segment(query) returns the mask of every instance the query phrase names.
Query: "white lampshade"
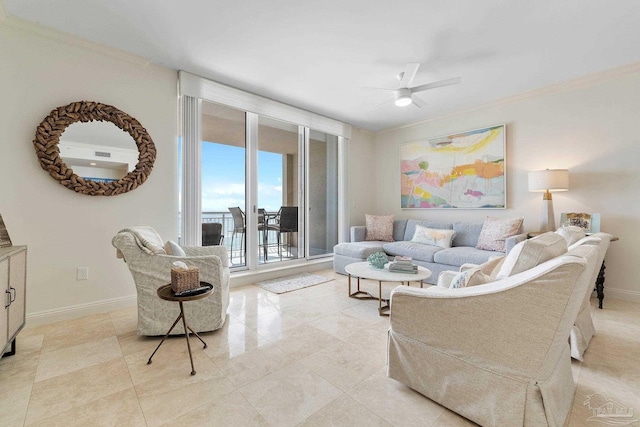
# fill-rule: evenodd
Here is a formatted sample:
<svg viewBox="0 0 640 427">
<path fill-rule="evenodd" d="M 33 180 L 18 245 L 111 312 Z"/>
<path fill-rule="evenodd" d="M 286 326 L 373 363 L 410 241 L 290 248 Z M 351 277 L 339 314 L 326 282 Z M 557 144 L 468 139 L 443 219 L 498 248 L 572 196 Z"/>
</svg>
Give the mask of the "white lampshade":
<svg viewBox="0 0 640 427">
<path fill-rule="evenodd" d="M 533 171 L 528 173 L 528 188 L 530 192 L 547 192 L 568 191 L 569 187 L 569 177 L 568 170 L 564 169 L 553 169 L 555 170 L 545 169 L 547 170 Z"/>
</svg>

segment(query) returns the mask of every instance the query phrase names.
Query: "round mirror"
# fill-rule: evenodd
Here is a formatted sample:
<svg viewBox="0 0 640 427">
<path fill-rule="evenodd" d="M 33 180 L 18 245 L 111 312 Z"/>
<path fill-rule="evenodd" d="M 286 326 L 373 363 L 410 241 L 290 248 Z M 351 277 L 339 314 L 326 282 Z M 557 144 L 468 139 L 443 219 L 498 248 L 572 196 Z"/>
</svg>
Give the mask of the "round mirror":
<svg viewBox="0 0 640 427">
<path fill-rule="evenodd" d="M 107 122 L 72 123 L 62 134 L 59 141 L 60 156 L 68 168 L 73 169 L 74 173 L 86 180 L 90 180 L 98 182 L 113 182 L 119 180 L 135 169 L 138 159 L 138 151 L 130 135 L 118 128 L 113 123 Z"/>
<path fill-rule="evenodd" d="M 120 194 L 135 189 L 145 181 L 153 168 L 156 152 L 152 139 L 147 132 L 136 119 L 110 105 L 86 101 L 79 101 L 53 110 L 37 128 L 34 144 L 40 164 L 50 175 L 64 186 L 82 194 L 111 196 Z"/>
</svg>

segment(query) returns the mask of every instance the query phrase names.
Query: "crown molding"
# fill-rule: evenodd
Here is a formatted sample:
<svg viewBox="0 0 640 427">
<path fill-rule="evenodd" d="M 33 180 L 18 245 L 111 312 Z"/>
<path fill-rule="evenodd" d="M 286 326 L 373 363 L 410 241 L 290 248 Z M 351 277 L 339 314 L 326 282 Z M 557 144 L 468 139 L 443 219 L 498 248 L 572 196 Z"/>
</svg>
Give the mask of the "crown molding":
<svg viewBox="0 0 640 427">
<path fill-rule="evenodd" d="M 75 47 L 127 62 L 131 63 L 140 67 L 144 68 L 152 64 L 148 59 L 114 48 L 57 30 L 8 14 L 2 3 L 2 0 L 0 0 L 0 25 L 7 26 L 16 30 L 31 34 L 44 39 Z M 3 19 L 3 13 L 5 14 Z"/>
<path fill-rule="evenodd" d="M 380 135 L 425 124 L 447 119 L 486 109 L 499 107 L 508 104 L 516 103 L 528 99 L 555 93 L 572 90 L 577 88 L 589 86 L 633 74 L 640 73 L 640 62 L 636 62 L 628 65 L 616 68 L 570 80 L 526 92 L 464 109 L 415 122 L 408 124 L 377 131 L 374 135 Z"/>
</svg>

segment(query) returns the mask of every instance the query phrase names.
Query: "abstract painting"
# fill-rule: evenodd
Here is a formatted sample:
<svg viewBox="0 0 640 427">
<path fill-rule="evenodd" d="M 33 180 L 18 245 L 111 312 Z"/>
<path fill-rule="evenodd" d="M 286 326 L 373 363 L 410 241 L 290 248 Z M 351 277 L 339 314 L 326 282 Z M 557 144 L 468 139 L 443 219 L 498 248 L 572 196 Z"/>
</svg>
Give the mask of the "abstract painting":
<svg viewBox="0 0 640 427">
<path fill-rule="evenodd" d="M 464 209 L 487 208 L 506 208 L 505 149 L 505 125 L 493 126 L 420 141 L 402 144 L 400 148 L 401 198 L 401 208 L 436 209 L 447 209 L 460 208 Z"/>
</svg>

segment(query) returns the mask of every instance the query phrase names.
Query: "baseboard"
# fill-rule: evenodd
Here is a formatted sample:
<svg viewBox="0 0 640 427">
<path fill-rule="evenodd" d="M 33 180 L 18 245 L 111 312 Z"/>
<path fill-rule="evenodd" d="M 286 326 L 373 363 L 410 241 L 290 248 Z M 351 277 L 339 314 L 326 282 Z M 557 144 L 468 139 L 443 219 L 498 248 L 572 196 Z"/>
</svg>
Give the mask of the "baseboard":
<svg viewBox="0 0 640 427">
<path fill-rule="evenodd" d="M 48 310 L 26 314 L 27 326 L 35 326 L 94 314 L 103 313 L 124 308 L 135 306 L 137 302 L 136 294 L 130 296 L 122 297 Z M 280 263 L 274 264 L 274 268 L 268 268 L 255 272 L 240 272 L 232 273 L 230 287 L 237 287 L 255 283 L 262 280 L 267 280 L 287 275 L 332 268 L 332 258 L 324 258 L 322 259 L 314 260 L 299 264 L 294 262 Z"/>
<path fill-rule="evenodd" d="M 636 302 L 640 303 L 640 291 L 634 291 L 630 290 L 607 287 L 605 283 L 604 294 L 605 297 L 604 302 L 605 309 L 607 299 L 611 299 L 624 300 L 632 302 Z"/>
<path fill-rule="evenodd" d="M 124 308 L 135 306 L 137 301 L 136 294 L 130 296 L 122 297 L 65 307 L 33 313 L 26 314 L 26 321 L 28 326 L 34 326 L 95 314 L 107 312 Z"/>
</svg>

